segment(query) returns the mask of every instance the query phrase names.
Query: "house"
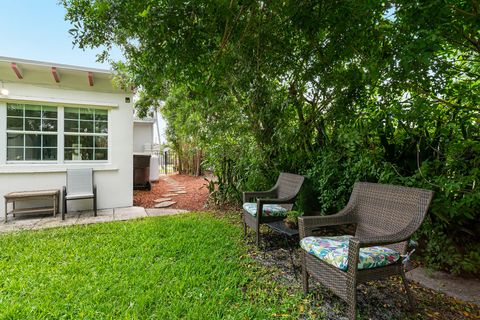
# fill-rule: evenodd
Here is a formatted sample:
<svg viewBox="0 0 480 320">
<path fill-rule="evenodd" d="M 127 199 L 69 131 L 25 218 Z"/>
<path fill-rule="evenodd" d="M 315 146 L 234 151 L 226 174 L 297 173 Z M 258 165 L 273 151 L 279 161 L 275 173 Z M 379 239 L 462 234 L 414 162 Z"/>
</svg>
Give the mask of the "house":
<svg viewBox="0 0 480 320">
<path fill-rule="evenodd" d="M 154 134 L 153 127 L 156 120 L 150 117 L 142 119 L 136 117 L 134 118 L 133 137 L 133 153 L 150 153 L 153 148 L 153 138 Z"/>
<path fill-rule="evenodd" d="M 133 122 L 133 98 L 132 91 L 116 88 L 111 84 L 112 72 L 105 70 L 4 57 L 0 57 L 0 196 L 10 192 L 49 189 L 60 189 L 66 184 L 66 170 L 70 168 L 93 167 L 98 196 L 98 208 L 110 208 L 132 206 L 133 202 L 132 184 Z M 69 201 L 69 210 L 91 209 L 91 201 L 85 200 Z M 4 214 L 2 205 L 0 216 Z"/>
</svg>

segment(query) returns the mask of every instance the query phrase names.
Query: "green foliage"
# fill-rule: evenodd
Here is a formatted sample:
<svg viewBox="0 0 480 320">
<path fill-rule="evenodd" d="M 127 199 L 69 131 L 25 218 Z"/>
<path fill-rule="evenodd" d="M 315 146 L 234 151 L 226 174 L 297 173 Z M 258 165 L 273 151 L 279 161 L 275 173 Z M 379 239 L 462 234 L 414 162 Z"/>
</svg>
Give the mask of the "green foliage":
<svg viewBox="0 0 480 320">
<path fill-rule="evenodd" d="M 447 0 L 421 1 L 404 0 L 388 1 L 269 1 L 63 0 L 76 44 L 81 46 L 117 45 L 123 49 L 128 61 L 118 67 L 121 75 L 143 89 L 146 97 L 168 101 L 161 111 L 169 124 L 168 135 L 177 152 L 192 153 L 202 150 L 204 168 L 211 169 L 219 179 L 210 186 L 217 202 L 239 202 L 241 190 L 269 189 L 280 171 L 298 172 L 310 177 L 297 205 L 307 213 L 315 208 L 326 214 L 334 212 L 345 205 L 354 182 L 359 180 L 407 185 L 431 189 L 437 192 L 430 211 L 431 224 L 426 224 L 421 235 L 432 242 L 424 253 L 428 263 L 457 272 L 480 272 L 469 267 L 478 260 L 480 208 L 479 188 L 480 148 L 480 5 L 475 1 Z M 441 252 L 458 252 L 446 260 Z M 443 242 L 448 249 L 434 245 Z"/>
<path fill-rule="evenodd" d="M 293 317 L 299 317 L 298 305 L 303 302 L 299 294 L 293 295 L 268 276 L 269 272 L 257 266 L 247 255 L 247 249 L 243 243 L 240 228 L 223 219 L 202 213 L 133 221 L 53 229 L 35 232 L 24 232 L 0 236 L 0 276 L 2 280 L 0 304 L 0 318 L 5 319 L 215 319 L 263 319 L 272 318 L 274 314 L 289 314 Z"/>
</svg>

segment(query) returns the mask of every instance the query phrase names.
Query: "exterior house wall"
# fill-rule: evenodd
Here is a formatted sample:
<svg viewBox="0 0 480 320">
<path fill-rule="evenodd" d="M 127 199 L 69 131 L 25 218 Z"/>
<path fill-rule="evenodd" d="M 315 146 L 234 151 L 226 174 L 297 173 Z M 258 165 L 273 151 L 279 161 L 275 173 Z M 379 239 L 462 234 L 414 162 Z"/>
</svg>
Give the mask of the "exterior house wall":
<svg viewBox="0 0 480 320">
<path fill-rule="evenodd" d="M 153 123 L 147 122 L 141 122 L 135 121 L 133 131 L 133 151 L 137 153 L 141 153 L 145 151 L 144 146 L 145 144 L 149 144 L 151 149 L 153 142 Z"/>
<path fill-rule="evenodd" d="M 0 96 L 0 195 L 15 191 L 21 191 L 51 189 L 61 189 L 66 183 L 66 169 L 71 168 L 94 168 L 94 181 L 97 186 L 98 208 L 126 207 L 133 204 L 132 178 L 133 126 L 132 104 L 126 102 L 127 96 L 132 102 L 132 93 L 112 90 L 110 85 L 110 92 L 96 92 L 85 83 L 86 90 L 63 88 L 61 84 L 43 85 L 7 81 L 1 85 L 9 91 L 8 96 Z M 7 105 L 9 103 L 26 103 L 57 106 L 59 111 L 64 108 L 79 107 L 96 107 L 108 110 L 108 161 L 93 161 L 65 162 L 63 158 L 63 134 L 58 134 L 58 157 L 56 163 L 27 162 L 8 162 L 6 149 L 7 139 Z M 68 211 L 87 209 L 92 209 L 92 200 L 76 200 L 68 202 Z M 58 112 L 58 129 L 63 128 L 63 112 Z M 0 210 L 0 216 L 4 216 L 4 205 Z"/>
</svg>

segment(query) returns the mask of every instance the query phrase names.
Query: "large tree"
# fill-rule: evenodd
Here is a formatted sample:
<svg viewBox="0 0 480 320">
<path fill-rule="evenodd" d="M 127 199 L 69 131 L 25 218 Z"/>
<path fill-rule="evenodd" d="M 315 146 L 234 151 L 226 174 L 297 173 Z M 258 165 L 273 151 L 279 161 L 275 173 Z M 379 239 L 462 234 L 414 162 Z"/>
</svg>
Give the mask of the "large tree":
<svg viewBox="0 0 480 320">
<path fill-rule="evenodd" d="M 241 189 L 268 185 L 280 169 L 299 172 L 310 176 L 310 188 L 301 205 L 308 208 L 310 194 L 320 209 L 328 213 L 343 205 L 355 179 L 397 183 L 434 189 L 436 196 L 424 233 L 431 236 L 427 249 L 430 263 L 473 272 L 480 261 L 479 234 L 480 193 L 478 187 L 480 175 L 480 9 L 478 1 L 450 0 L 413 1 L 409 0 L 385 1 L 349 0 L 345 1 L 253 1 L 107 0 L 63 0 L 75 44 L 81 47 L 120 46 L 128 61 L 114 65 L 123 77 L 144 90 L 143 107 L 160 98 L 167 102 L 162 111 L 168 122 L 170 140 L 181 151 L 187 154 L 199 148 L 205 152 L 205 166 L 214 170 L 220 179 L 214 194 L 231 200 L 237 198 Z"/>
</svg>

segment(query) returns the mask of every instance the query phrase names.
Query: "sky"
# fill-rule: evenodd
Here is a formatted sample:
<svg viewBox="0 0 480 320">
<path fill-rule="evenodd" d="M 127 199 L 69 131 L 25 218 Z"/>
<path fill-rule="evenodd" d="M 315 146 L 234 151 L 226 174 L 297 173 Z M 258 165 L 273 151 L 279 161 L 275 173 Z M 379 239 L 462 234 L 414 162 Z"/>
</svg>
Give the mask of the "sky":
<svg viewBox="0 0 480 320">
<path fill-rule="evenodd" d="M 68 32 L 72 25 L 65 18 L 66 10 L 54 0 L 0 0 L 0 56 L 25 59 L 103 69 L 111 69 L 108 62 L 101 63 L 97 62 L 96 55 L 101 53 L 101 49 L 87 49 L 83 50 L 73 46 L 73 38 Z M 110 53 L 110 59 L 117 61 L 124 60 L 121 51 L 115 47 Z M 160 128 L 161 142 L 165 142 L 165 122 L 160 118 L 157 124 Z M 157 134 L 155 132 L 153 141 L 158 142 Z"/>
<path fill-rule="evenodd" d="M 0 56 L 4 56 L 18 58 L 97 68 L 110 69 L 109 62 L 103 63 L 96 62 L 96 54 L 101 53 L 99 49 L 94 50 L 90 49 L 84 50 L 72 46 L 73 39 L 68 31 L 71 27 L 70 23 L 64 19 L 66 10 L 54 0 L 0 0 Z M 111 53 L 112 60 L 122 60 L 122 55 L 120 49 L 114 49 Z"/>
</svg>

